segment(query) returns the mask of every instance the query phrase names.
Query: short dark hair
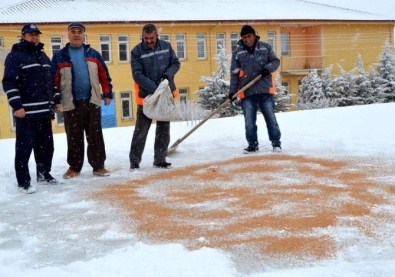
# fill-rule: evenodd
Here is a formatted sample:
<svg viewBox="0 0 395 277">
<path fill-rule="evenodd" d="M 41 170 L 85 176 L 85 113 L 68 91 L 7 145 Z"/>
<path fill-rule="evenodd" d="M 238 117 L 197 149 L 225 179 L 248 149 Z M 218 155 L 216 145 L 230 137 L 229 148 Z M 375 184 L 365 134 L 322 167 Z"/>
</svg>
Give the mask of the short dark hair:
<svg viewBox="0 0 395 277">
<path fill-rule="evenodd" d="M 157 29 L 155 25 L 150 23 L 151 24 L 147 24 L 143 27 L 142 31 L 143 33 L 147 33 L 149 34 L 155 32 L 157 33 Z"/>
</svg>

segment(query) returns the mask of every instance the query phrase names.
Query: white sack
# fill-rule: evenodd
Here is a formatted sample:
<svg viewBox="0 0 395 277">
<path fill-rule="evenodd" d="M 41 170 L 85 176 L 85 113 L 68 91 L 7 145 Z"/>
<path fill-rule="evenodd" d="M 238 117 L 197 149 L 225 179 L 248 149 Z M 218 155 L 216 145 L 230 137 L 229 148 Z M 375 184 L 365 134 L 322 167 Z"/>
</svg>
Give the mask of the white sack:
<svg viewBox="0 0 395 277">
<path fill-rule="evenodd" d="M 177 121 L 182 119 L 181 115 L 178 108 L 175 103 L 172 93 L 169 86 L 168 80 L 164 79 L 160 84 L 154 93 L 149 95 L 144 98 L 143 109 L 143 113 L 149 118 L 159 121 Z"/>
</svg>

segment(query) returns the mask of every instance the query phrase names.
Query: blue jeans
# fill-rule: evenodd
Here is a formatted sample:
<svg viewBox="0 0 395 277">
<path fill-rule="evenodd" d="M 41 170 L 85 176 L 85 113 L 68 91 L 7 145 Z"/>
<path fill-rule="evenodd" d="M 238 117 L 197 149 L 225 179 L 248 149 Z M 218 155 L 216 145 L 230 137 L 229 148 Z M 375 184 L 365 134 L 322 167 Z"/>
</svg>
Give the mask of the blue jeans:
<svg viewBox="0 0 395 277">
<path fill-rule="evenodd" d="M 247 141 L 249 145 L 254 147 L 258 145 L 257 125 L 256 124 L 258 106 L 262 113 L 265 120 L 269 138 L 273 146 L 281 146 L 281 133 L 276 119 L 275 112 L 275 103 L 272 95 L 268 94 L 254 94 L 243 99 L 241 102 L 242 109 L 244 114 L 245 124 L 245 132 Z"/>
</svg>

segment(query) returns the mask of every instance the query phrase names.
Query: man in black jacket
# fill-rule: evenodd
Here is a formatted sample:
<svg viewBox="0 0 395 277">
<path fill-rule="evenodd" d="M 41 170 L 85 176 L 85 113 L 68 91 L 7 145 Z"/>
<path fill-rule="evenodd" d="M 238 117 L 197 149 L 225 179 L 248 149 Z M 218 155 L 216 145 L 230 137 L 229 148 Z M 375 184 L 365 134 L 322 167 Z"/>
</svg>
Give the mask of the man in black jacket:
<svg viewBox="0 0 395 277">
<path fill-rule="evenodd" d="M 16 127 L 15 168 L 18 186 L 22 192 L 29 193 L 33 193 L 37 190 L 31 183 L 31 179 L 29 171 L 28 163 L 33 150 L 36 163 L 36 174 L 37 182 L 44 182 L 52 184 L 57 184 L 56 179 L 50 174 L 54 149 L 53 134 L 51 120 L 54 116 L 54 111 L 59 111 L 59 95 L 53 95 L 53 85 L 51 74 L 51 61 L 43 51 L 43 45 L 40 41 L 40 36 L 41 32 L 35 24 L 26 24 L 22 29 L 22 37 L 21 42 L 14 44 L 11 51 L 7 56 L 5 63 L 4 77 L 2 81 L 4 89 L 7 95 L 8 101 L 13 111 Z"/>
<path fill-rule="evenodd" d="M 131 52 L 131 65 L 133 78 L 136 84 L 135 91 L 137 105 L 137 118 L 131 145 L 129 157 L 130 159 L 130 168 L 135 169 L 139 168 L 147 137 L 152 120 L 143 114 L 143 98 L 150 94 L 153 94 L 163 79 L 167 79 L 172 92 L 176 91 L 176 87 L 174 81 L 174 77 L 180 68 L 180 63 L 170 43 L 159 39 L 157 29 L 154 24 L 148 24 L 143 27 L 142 34 L 142 42 L 135 46 Z M 166 161 L 167 150 L 170 140 L 170 122 L 166 121 L 156 121 L 156 131 L 154 149 L 154 167 L 163 168 L 168 168 L 172 165 Z"/>
</svg>

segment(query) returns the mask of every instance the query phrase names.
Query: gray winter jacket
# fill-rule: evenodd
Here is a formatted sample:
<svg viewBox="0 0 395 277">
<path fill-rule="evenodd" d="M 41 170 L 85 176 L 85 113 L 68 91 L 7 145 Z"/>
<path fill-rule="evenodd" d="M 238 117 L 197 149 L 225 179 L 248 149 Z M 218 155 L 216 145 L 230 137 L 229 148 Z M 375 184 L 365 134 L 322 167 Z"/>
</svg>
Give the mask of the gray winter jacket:
<svg viewBox="0 0 395 277">
<path fill-rule="evenodd" d="M 180 68 L 180 63 L 178 58 L 172 48 L 171 44 L 165 41 L 159 39 L 153 49 L 146 46 L 145 42 L 142 42 L 135 46 L 131 52 L 131 63 L 133 79 L 137 84 L 139 88 L 138 95 L 140 98 L 144 98 L 149 94 L 154 93 L 161 81 L 163 74 L 168 75 L 169 84 L 171 91 L 175 91 L 176 87 L 174 81 L 174 77 Z"/>
<path fill-rule="evenodd" d="M 280 62 L 273 50 L 270 44 L 259 41 L 260 37 L 256 36 L 257 40 L 254 50 L 249 52 L 245 46 L 242 40 L 239 40 L 237 49 L 233 52 L 232 56 L 230 73 L 230 88 L 229 92 L 233 94 L 236 92 L 261 73 L 264 68 L 268 69 L 271 73 L 277 70 L 280 64 Z M 272 85 L 271 74 L 265 76 L 244 92 L 246 97 L 253 94 L 264 93 L 269 93 L 269 89 Z"/>
</svg>

